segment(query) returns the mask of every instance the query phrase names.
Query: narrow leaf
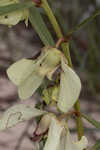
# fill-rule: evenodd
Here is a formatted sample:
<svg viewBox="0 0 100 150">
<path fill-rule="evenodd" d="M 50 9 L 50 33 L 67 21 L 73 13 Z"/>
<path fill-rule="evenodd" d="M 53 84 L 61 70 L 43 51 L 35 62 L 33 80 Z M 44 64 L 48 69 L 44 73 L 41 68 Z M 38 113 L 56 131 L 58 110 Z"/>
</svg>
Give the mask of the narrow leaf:
<svg viewBox="0 0 100 150">
<path fill-rule="evenodd" d="M 94 146 L 93 144 L 93 148 L 92 146 L 91 150 L 100 150 L 100 140 L 98 140 Z"/>
<path fill-rule="evenodd" d="M 0 15 L 4 15 L 8 13 L 12 13 L 11 12 L 25 9 L 29 8 L 35 5 L 34 4 L 33 2 L 22 2 L 24 3 L 20 2 L 22 3 L 18 3 L 5 6 L 1 6 L 0 9 Z"/>
<path fill-rule="evenodd" d="M 98 10 L 94 13 L 93 14 L 93 15 L 87 18 L 73 29 L 70 33 L 70 35 L 75 32 L 79 30 L 81 28 L 86 24 L 93 20 L 96 16 L 100 15 L 100 10 Z"/>
<path fill-rule="evenodd" d="M 99 129 L 100 129 L 100 122 L 97 121 L 86 115 L 82 113 L 82 117 L 84 118 L 94 126 Z"/>
<path fill-rule="evenodd" d="M 37 7 L 36 9 L 33 5 L 33 7 L 29 9 L 30 13 L 30 15 L 29 19 L 34 29 L 35 29 L 39 36 L 41 40 L 44 44 L 44 45 L 48 45 L 53 46 L 55 45 L 52 37 L 45 24 L 38 10 L 37 11 Z"/>
</svg>

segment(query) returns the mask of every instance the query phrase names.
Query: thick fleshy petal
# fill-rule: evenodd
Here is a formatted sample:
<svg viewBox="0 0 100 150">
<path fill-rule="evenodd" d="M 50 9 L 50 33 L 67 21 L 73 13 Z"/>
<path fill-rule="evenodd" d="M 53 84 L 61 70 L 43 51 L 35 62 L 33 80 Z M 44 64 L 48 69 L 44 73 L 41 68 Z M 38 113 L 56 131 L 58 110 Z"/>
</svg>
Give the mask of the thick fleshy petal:
<svg viewBox="0 0 100 150">
<path fill-rule="evenodd" d="M 52 119 L 49 130 L 48 137 L 48 138 L 44 147 L 44 150 L 52 150 L 50 149 L 54 150 L 58 150 L 59 149 L 60 139 L 62 132 L 64 128 L 63 124 L 59 122 L 56 118 L 52 118 Z"/>
<path fill-rule="evenodd" d="M 35 108 L 33 108 L 35 107 L 31 105 L 31 106 L 29 105 L 20 104 L 13 106 L 6 111 L 2 117 L 0 121 L 0 130 L 4 130 L 8 128 L 10 128 L 21 122 L 28 120 L 34 117 L 42 115 L 46 113 L 45 111 L 39 110 Z"/>
<path fill-rule="evenodd" d="M 63 112 L 68 112 L 72 107 L 75 103 L 77 99 L 79 96 L 81 89 L 81 84 L 80 80 L 78 76 L 66 63 L 63 57 L 62 58 L 62 70 L 60 82 L 60 89 L 58 103 L 58 108 Z"/>
</svg>

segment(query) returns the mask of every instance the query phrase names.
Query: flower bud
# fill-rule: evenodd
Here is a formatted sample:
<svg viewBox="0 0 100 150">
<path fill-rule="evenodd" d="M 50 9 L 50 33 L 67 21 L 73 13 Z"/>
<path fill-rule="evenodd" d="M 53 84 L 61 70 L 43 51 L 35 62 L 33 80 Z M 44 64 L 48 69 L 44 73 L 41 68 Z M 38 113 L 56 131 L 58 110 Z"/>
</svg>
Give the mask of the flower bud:
<svg viewBox="0 0 100 150">
<path fill-rule="evenodd" d="M 45 133 L 48 129 L 51 121 L 51 116 L 53 115 L 49 114 L 47 114 L 43 116 L 39 123 L 35 132 L 35 135 L 40 135 Z"/>
</svg>

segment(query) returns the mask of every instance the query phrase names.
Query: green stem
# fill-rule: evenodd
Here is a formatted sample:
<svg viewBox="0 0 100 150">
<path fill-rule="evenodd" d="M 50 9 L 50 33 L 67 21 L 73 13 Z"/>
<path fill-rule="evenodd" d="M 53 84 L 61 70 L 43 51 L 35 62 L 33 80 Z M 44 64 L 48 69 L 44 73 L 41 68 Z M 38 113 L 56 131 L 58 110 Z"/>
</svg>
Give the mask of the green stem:
<svg viewBox="0 0 100 150">
<path fill-rule="evenodd" d="M 42 0 L 41 7 L 44 8 L 45 11 L 47 16 L 48 16 L 49 19 L 55 31 L 58 38 L 62 38 L 63 36 L 63 35 L 60 28 L 59 24 L 58 24 L 56 19 L 50 7 L 49 6 L 48 2 L 46 1 L 48 0 Z M 68 61 L 69 66 L 72 67 L 73 67 L 72 64 L 70 53 L 69 48 L 69 43 L 67 42 L 63 42 L 61 45 L 63 51 Z M 83 137 L 84 132 L 82 120 L 81 114 L 80 116 L 77 116 L 76 120 L 78 135 L 78 139 L 81 139 L 82 135 Z M 76 103 L 74 106 L 75 110 L 78 112 L 80 112 L 80 103 L 78 99 Z"/>
<path fill-rule="evenodd" d="M 82 118 L 81 115 L 80 115 L 76 117 L 77 131 L 78 132 L 78 139 L 80 140 L 81 138 L 84 135 L 84 128 L 83 128 Z M 65 51 L 65 55 L 66 55 L 70 67 L 73 68 L 72 61 L 71 62 L 70 51 L 69 51 L 69 44 L 66 44 L 67 45 L 66 47 L 68 47 L 65 49 L 65 47 L 64 48 L 65 50 L 64 51 Z M 80 103 L 78 99 L 77 102 L 75 103 L 74 108 L 78 112 L 80 113 Z M 64 43 L 65 44 L 65 43 Z"/>
<path fill-rule="evenodd" d="M 68 65 L 72 68 L 73 68 L 70 54 L 69 47 L 69 42 L 67 43 L 65 42 L 61 44 L 62 49 L 64 53 L 64 54 L 66 57 L 68 61 Z"/>
<path fill-rule="evenodd" d="M 55 31 L 58 38 L 62 38 L 63 36 L 63 35 L 60 28 L 59 29 L 59 25 L 56 20 L 55 16 L 54 16 L 52 11 L 48 4 L 47 0 L 42 0 L 41 6 L 45 11 L 47 15 L 50 20 L 51 23 Z"/>
<path fill-rule="evenodd" d="M 78 134 L 78 138 L 80 141 L 81 137 L 84 135 L 84 131 L 82 119 L 81 113 L 80 115 L 76 117 L 77 130 Z M 74 106 L 75 110 L 78 112 L 80 112 L 80 103 L 78 99 Z"/>
</svg>

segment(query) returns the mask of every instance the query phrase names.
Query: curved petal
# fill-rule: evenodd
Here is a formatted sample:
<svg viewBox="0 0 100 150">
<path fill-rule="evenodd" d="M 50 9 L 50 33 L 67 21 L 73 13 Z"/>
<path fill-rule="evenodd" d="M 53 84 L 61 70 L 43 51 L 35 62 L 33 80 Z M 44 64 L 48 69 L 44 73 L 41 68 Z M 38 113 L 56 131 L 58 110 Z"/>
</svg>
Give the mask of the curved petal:
<svg viewBox="0 0 100 150">
<path fill-rule="evenodd" d="M 49 113 L 45 115 L 41 118 L 41 119 L 36 129 L 35 133 L 36 135 L 40 135 L 46 132 L 48 129 L 50 125 L 51 121 L 51 117 L 53 117 L 53 115 Z"/>
<path fill-rule="evenodd" d="M 1 15 L 0 18 L 0 24 L 10 25 L 8 26 L 16 25 L 18 23 L 20 23 L 18 22 L 25 19 L 26 20 L 26 24 L 27 24 L 28 16 L 29 16 L 28 11 L 26 8 L 25 10 L 19 11 L 15 11 L 12 13 L 8 13 L 4 15 Z M 0 0 L 0 6 L 4 6 L 16 3 L 19 3 L 19 0 Z"/>
<path fill-rule="evenodd" d="M 37 71 L 37 73 L 35 72 L 33 72 L 27 79 L 23 81 L 24 82 L 20 84 L 18 88 L 19 97 L 22 99 L 26 99 L 32 96 L 33 93 L 38 89 L 42 82 L 44 78 L 44 76 L 40 76 Z"/>
<path fill-rule="evenodd" d="M 62 133 L 62 131 L 64 128 L 64 127 L 59 121 L 54 118 L 52 118 L 52 119 L 49 130 L 48 137 L 48 138 L 44 147 L 44 150 L 58 150 L 60 142 L 60 138 Z"/>
<path fill-rule="evenodd" d="M 41 65 L 42 67 L 42 71 L 40 68 L 40 73 L 43 74 L 45 73 L 48 78 L 50 79 L 52 74 L 59 65 L 61 61 L 61 52 L 55 48 L 50 48 L 46 49 L 48 50 L 44 49 L 45 54 L 46 52 L 47 54 Z"/>
<path fill-rule="evenodd" d="M 62 70 L 63 70 L 61 74 L 60 85 L 60 89 L 58 103 L 58 108 L 63 112 L 68 112 L 75 103 L 77 99 L 79 96 L 81 89 L 81 84 L 80 80 L 78 76 L 66 63 L 63 58 L 62 56 Z"/>
<path fill-rule="evenodd" d="M 8 76 L 11 81 L 17 85 L 20 85 L 24 80 L 28 78 L 28 77 L 33 71 L 35 67 L 36 69 L 35 65 L 35 61 L 27 59 L 22 59 L 18 61 L 10 66 L 7 71 Z"/>
<path fill-rule="evenodd" d="M 77 150 L 82 150 L 86 148 L 88 144 L 88 141 L 86 137 L 84 136 L 82 136 L 81 140 L 75 143 L 74 143 L 77 148 Z"/>
<path fill-rule="evenodd" d="M 54 68 L 49 72 L 46 74 L 48 75 L 46 75 L 49 80 L 53 80 L 53 76 L 57 69 L 58 69 L 59 65 L 58 66 Z"/>
<path fill-rule="evenodd" d="M 20 60 L 9 67 L 7 71 L 8 76 L 10 79 L 11 80 L 18 86 L 18 92 L 21 99 L 26 99 L 31 96 L 32 96 L 32 95 L 40 85 L 42 82 L 45 75 L 45 73 L 43 71 L 45 68 L 44 68 L 40 65 L 43 61 L 47 55 L 49 53 L 47 52 L 43 52 L 38 59 L 34 61 L 35 60 L 24 59 Z M 42 75 L 40 71 L 41 69 L 43 73 Z"/>
<path fill-rule="evenodd" d="M 69 131 L 67 129 L 67 134 L 65 138 L 65 150 L 78 150 L 76 149 L 71 136 Z"/>
<path fill-rule="evenodd" d="M 4 24 L 9 26 L 16 25 L 18 23 L 20 22 L 18 21 L 21 21 L 23 16 L 23 12 L 21 11 L 16 11 L 12 13 L 9 13 L 5 15 L 0 16 L 0 24 Z"/>
<path fill-rule="evenodd" d="M 14 106 L 13 106 L 6 111 L 3 116 L 1 120 L 0 121 L 0 130 L 2 130 L 15 126 L 16 124 L 21 122 L 24 121 L 31 119 L 33 117 L 39 116 L 44 114 L 47 112 L 40 110 L 39 110 L 35 108 L 33 108 L 35 107 L 31 105 L 31 106 L 29 105 L 19 104 Z"/>
<path fill-rule="evenodd" d="M 81 139 L 81 140 L 75 143 L 73 142 L 69 131 L 68 131 L 66 136 L 65 145 L 65 150 L 82 150 L 87 147 L 88 143 L 87 139 L 84 135 Z"/>
</svg>

